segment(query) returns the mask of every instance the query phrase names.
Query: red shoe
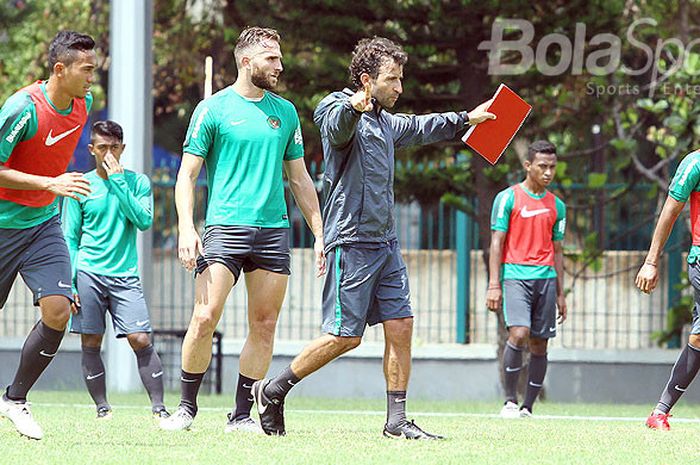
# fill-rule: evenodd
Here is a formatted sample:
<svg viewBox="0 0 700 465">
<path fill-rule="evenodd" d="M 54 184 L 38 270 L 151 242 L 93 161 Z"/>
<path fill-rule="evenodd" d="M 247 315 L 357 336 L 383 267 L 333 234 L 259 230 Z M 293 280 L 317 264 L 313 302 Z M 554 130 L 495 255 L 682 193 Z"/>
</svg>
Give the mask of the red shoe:
<svg viewBox="0 0 700 465">
<path fill-rule="evenodd" d="M 646 420 L 646 426 L 651 429 L 666 431 L 670 430 L 668 419 L 672 415 L 659 412 L 658 413 L 652 412 Z"/>
</svg>

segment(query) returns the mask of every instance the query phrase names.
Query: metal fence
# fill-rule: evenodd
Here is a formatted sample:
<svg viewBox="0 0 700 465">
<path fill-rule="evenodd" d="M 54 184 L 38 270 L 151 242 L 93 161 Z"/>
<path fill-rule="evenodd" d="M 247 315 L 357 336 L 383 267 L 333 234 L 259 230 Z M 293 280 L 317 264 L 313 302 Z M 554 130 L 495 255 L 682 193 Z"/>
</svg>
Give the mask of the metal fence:
<svg viewBox="0 0 700 465">
<path fill-rule="evenodd" d="M 567 251 L 565 284 L 568 289 L 569 320 L 553 345 L 574 348 L 598 348 L 631 349 L 655 346 L 652 334 L 664 328 L 667 308 L 674 297 L 678 271 L 685 269 L 679 258 L 688 234 L 674 232 L 667 266 L 663 265 L 663 280 L 652 297 L 643 295 L 634 289 L 634 277 L 648 245 L 657 209 L 657 197 L 648 195 L 646 186 L 636 186 L 625 191 L 619 186 L 590 190 L 580 186 L 554 189 L 568 204 L 568 225 L 565 246 Z M 431 205 L 397 204 L 396 217 L 399 239 L 409 272 L 413 306 L 416 314 L 415 338 L 417 344 L 453 343 L 457 342 L 492 343 L 497 339 L 496 318 L 485 309 L 486 269 L 482 253 L 478 248 L 478 225 L 463 214 L 440 202 Z M 153 243 L 150 303 L 154 327 L 163 330 L 182 330 L 187 327 L 193 304 L 193 277 L 180 266 L 176 255 L 177 221 L 173 193 L 174 179 L 168 170 L 153 174 L 153 187 L 156 209 L 152 238 Z M 288 194 L 292 259 L 292 273 L 278 327 L 277 340 L 310 340 L 320 333 L 322 279 L 315 278 L 311 235 L 292 197 Z M 0 336 L 24 336 L 37 318 L 37 313 L 31 311 L 31 299 L 25 286 L 16 286 L 8 303 L 0 314 Z M 241 282 L 232 291 L 218 329 L 226 339 L 243 339 L 247 334 L 246 288 Z M 201 181 L 196 191 L 196 223 L 202 226 L 207 194 L 205 183 Z M 371 328 L 366 335 L 366 340 L 382 340 L 381 328 Z M 312 176 L 316 178 L 316 167 L 312 167 Z M 596 248 L 605 252 L 591 254 Z"/>
</svg>

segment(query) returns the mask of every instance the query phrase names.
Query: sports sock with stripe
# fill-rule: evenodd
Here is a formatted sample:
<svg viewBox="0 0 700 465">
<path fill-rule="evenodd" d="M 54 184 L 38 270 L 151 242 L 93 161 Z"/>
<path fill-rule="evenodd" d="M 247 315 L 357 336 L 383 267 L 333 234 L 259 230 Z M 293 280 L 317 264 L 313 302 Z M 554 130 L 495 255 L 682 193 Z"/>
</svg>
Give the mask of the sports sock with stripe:
<svg viewBox="0 0 700 465">
<path fill-rule="evenodd" d="M 82 352 L 81 363 L 83 376 L 89 393 L 96 405 L 97 409 L 104 407 L 109 408 L 109 404 L 106 398 L 106 373 L 99 347 L 92 347 L 82 346 Z"/>
<path fill-rule="evenodd" d="M 181 373 L 181 396 L 180 407 L 184 408 L 193 418 L 196 416 L 198 408 L 197 407 L 197 395 L 205 373 L 189 373 L 182 370 Z"/>
<path fill-rule="evenodd" d="M 387 391 L 387 425 L 395 426 L 405 421 L 406 419 L 406 391 Z"/>
<path fill-rule="evenodd" d="M 244 419 L 250 417 L 250 412 L 254 402 L 254 399 L 252 393 L 252 384 L 258 380 L 247 377 L 244 375 L 239 373 L 236 394 L 236 402 L 234 415 L 233 419 L 238 420 Z"/>
<path fill-rule="evenodd" d="M 523 349 L 512 344 L 508 341 L 506 341 L 503 356 L 504 384 L 506 401 L 517 403 L 517 384 L 521 369 L 522 369 L 522 355 Z"/>
<path fill-rule="evenodd" d="M 670 378 L 662 394 L 656 409 L 664 413 L 668 413 L 685 391 L 693 380 L 700 369 L 700 350 L 688 343 L 679 356 L 672 370 Z"/>
<path fill-rule="evenodd" d="M 39 321 L 30 332 L 21 351 L 20 362 L 14 380 L 7 390 L 7 396 L 10 400 L 21 401 L 25 401 L 28 392 L 42 373 L 53 359 L 57 352 L 65 332 L 63 331 L 54 330 L 43 323 L 43 321 Z"/>
<path fill-rule="evenodd" d="M 547 354 L 539 355 L 531 354 L 530 358 L 528 374 L 528 382 L 525 397 L 523 404 L 523 408 L 527 408 L 532 413 L 534 403 L 542 387 L 546 372 L 548 363 Z"/>
<path fill-rule="evenodd" d="M 143 384 L 150 398 L 153 412 L 157 412 L 165 408 L 163 400 L 164 395 L 163 380 L 163 367 L 160 359 L 152 344 L 135 352 L 139 374 Z"/>
</svg>

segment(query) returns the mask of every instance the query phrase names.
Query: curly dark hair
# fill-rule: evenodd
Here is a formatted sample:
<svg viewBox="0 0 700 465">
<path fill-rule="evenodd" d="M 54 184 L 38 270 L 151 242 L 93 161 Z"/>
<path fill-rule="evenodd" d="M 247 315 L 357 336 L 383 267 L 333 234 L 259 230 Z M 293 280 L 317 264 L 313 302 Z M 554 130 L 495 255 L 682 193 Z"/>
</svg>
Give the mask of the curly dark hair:
<svg viewBox="0 0 700 465">
<path fill-rule="evenodd" d="M 351 62 L 349 66 L 349 71 L 351 84 L 356 90 L 364 87 L 360 79 L 361 73 L 368 73 L 372 78 L 376 79 L 379 73 L 380 67 L 389 59 L 402 66 L 407 62 L 408 56 L 401 46 L 388 39 L 376 36 L 371 39 L 366 38 L 359 41 L 354 49 Z"/>
</svg>

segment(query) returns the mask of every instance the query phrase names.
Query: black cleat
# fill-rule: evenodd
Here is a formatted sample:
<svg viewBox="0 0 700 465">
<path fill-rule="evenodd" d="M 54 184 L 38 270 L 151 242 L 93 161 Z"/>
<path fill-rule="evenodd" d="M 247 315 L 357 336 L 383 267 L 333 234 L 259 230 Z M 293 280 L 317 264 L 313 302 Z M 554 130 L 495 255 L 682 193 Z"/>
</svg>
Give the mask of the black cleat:
<svg viewBox="0 0 700 465">
<path fill-rule="evenodd" d="M 270 379 L 263 379 L 253 383 L 251 390 L 255 401 L 260 419 L 260 425 L 265 434 L 272 435 L 282 436 L 286 435 L 284 419 L 284 399 L 271 399 L 266 396 L 263 389 L 270 383 Z"/>
<path fill-rule="evenodd" d="M 170 417 L 170 414 L 165 407 L 163 407 L 155 411 L 152 411 L 152 414 L 153 418 L 158 420 L 162 419 L 166 419 Z"/>
<path fill-rule="evenodd" d="M 444 436 L 435 435 L 427 432 L 418 427 L 413 420 L 409 421 L 405 420 L 397 425 L 391 425 L 385 424 L 383 432 L 383 435 L 388 438 L 397 439 L 403 438 L 407 439 L 434 440 L 444 439 Z"/>
<path fill-rule="evenodd" d="M 97 419 L 105 420 L 109 420 L 112 419 L 112 411 L 110 407 L 101 407 L 97 409 Z"/>
</svg>

